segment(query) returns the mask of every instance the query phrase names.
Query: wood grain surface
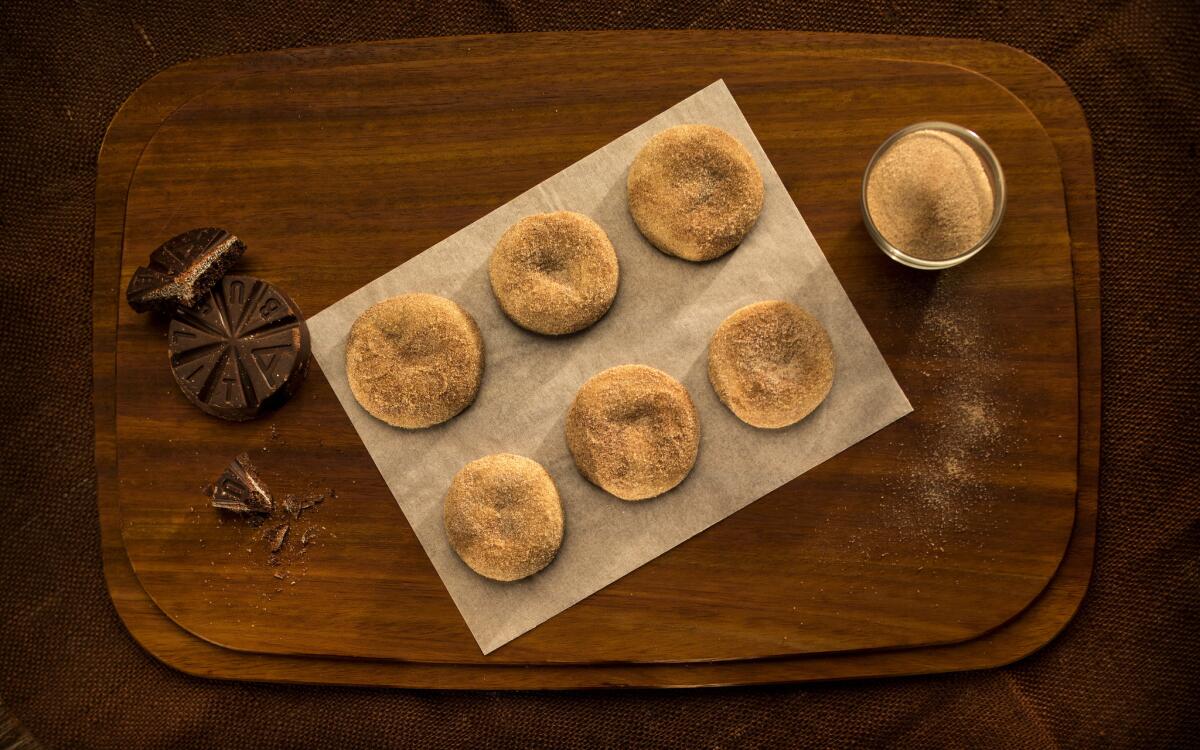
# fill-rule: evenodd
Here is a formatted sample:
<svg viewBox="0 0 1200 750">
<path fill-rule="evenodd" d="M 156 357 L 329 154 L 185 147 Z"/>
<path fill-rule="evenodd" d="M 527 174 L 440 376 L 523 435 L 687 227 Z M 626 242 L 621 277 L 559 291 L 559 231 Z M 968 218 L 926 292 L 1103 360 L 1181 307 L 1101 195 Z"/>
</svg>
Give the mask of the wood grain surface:
<svg viewBox="0 0 1200 750">
<path fill-rule="evenodd" d="M 460 646 L 474 646 L 324 382 L 314 377 L 297 400 L 271 418 L 280 439 L 271 441 L 266 421 L 236 433 L 196 420 L 156 381 L 163 341 L 154 323 L 121 313 L 115 404 L 120 438 L 119 493 L 127 547 L 143 584 L 169 614 L 197 634 L 235 647 L 281 653 L 330 653 L 435 662 L 598 662 L 733 659 L 963 641 L 1001 624 L 1024 608 L 1055 571 L 1071 529 L 1076 472 L 1076 370 L 1071 258 L 1055 147 L 1021 103 L 987 79 L 954 68 L 892 61 L 814 58 L 824 39 L 843 41 L 845 57 L 936 48 L 928 42 L 820 37 L 791 35 L 667 35 L 588 35 L 587 50 L 655 47 L 663 76 L 612 92 L 622 74 L 572 87 L 564 57 L 579 59 L 578 36 L 445 40 L 285 53 L 184 66 L 165 75 L 207 91 L 165 118 L 178 105 L 155 80 L 127 104 L 105 143 L 101 172 L 112 162 L 113 179 L 98 186 L 97 353 L 98 464 L 104 481 L 105 381 L 112 387 L 112 286 L 105 295 L 103 255 L 122 243 L 103 217 L 119 218 L 119 198 L 105 202 L 105 185 L 117 190 L 136 163 L 128 198 L 123 279 L 154 243 L 219 211 L 255 227 L 235 228 L 252 246 L 245 269 L 282 284 L 311 313 L 437 239 L 499 203 L 720 75 L 725 78 L 921 415 L 837 458 L 484 660 Z M 882 262 L 857 224 L 856 187 L 865 157 L 890 129 L 930 116 L 976 127 L 1001 155 L 1015 197 L 995 252 L 937 280 Z M 260 461 L 280 482 L 334 482 L 340 491 L 319 516 L 331 537 L 315 550 L 298 585 L 275 595 L 257 578 L 262 560 L 238 554 L 246 533 L 179 504 L 208 480 L 202 471 L 235 445 L 267 448 Z M 942 459 L 943 415 L 966 397 L 1000 414 L 1001 439 L 985 442 L 974 496 L 933 503 L 926 486 L 894 486 L 914 459 L 906 444 Z M 982 320 L 985 351 L 942 337 L 920 337 L 940 304 L 954 308 L 950 326 Z M 498 58 L 506 72 L 538 83 L 488 101 L 480 87 Z M 992 44 L 973 50 L 1012 59 L 1013 75 L 1049 75 L 1034 62 Z M 433 139 L 412 108 L 449 108 Z M 1071 221 L 1075 255 L 1095 243 L 1074 231 L 1092 209 L 1086 199 Z M 470 73 L 463 97 L 446 98 L 452 69 Z M 1077 112 L 1051 112 L 1087 144 Z M 654 680 L 589 675 L 565 684 Z M 866 135 L 831 124 L 849 111 Z M 422 84 L 428 60 L 454 61 Z M 370 188 L 367 208 L 354 208 L 357 185 Z M 375 196 L 397 180 L 405 185 L 384 201 Z M 518 111 L 521 128 L 492 123 Z M 990 383 L 986 392 L 944 383 Z M 730 559 L 730 546 L 760 553 Z M 308 75 L 261 73 L 290 66 Z M 909 517 L 892 516 L 902 498 Z"/>
</svg>

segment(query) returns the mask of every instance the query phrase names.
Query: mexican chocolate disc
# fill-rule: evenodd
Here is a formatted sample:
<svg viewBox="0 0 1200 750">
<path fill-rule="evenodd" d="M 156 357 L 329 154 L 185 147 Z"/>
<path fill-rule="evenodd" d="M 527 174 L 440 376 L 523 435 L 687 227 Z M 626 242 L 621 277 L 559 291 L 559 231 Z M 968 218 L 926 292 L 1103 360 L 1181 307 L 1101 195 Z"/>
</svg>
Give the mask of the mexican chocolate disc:
<svg viewBox="0 0 1200 750">
<path fill-rule="evenodd" d="M 310 354 L 309 333 L 298 308 L 286 294 L 267 282 L 248 276 L 226 276 L 191 309 L 177 308 L 169 327 L 168 337 L 171 367 L 178 385 L 193 403 L 208 414 L 232 421 L 249 420 L 283 402 L 299 387 L 307 370 Z"/>
</svg>

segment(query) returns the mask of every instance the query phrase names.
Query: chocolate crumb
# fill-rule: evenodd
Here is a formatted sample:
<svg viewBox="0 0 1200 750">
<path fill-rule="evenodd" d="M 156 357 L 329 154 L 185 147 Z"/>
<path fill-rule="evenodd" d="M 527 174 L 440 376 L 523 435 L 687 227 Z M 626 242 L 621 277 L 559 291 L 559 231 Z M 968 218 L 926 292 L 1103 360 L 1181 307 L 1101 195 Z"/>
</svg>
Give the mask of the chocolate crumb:
<svg viewBox="0 0 1200 750">
<path fill-rule="evenodd" d="M 301 545 L 306 546 L 312 542 L 318 537 L 314 529 L 311 527 L 305 530 L 301 538 Z"/>
<path fill-rule="evenodd" d="M 268 529 L 263 535 L 263 538 L 269 542 L 271 552 L 276 553 L 281 550 L 285 542 L 290 528 L 289 524 L 285 523 Z"/>
<path fill-rule="evenodd" d="M 317 493 L 313 493 L 299 499 L 295 495 L 289 494 L 284 497 L 283 504 L 285 511 L 294 517 L 299 518 L 305 510 L 308 510 L 324 502 L 325 496 Z"/>
</svg>

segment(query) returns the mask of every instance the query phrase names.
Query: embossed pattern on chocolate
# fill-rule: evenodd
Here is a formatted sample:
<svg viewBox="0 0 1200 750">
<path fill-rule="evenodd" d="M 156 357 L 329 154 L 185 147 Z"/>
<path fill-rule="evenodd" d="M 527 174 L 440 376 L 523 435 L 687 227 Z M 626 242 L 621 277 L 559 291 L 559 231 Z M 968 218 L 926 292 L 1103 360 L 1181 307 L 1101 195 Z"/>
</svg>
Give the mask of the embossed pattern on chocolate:
<svg viewBox="0 0 1200 750">
<path fill-rule="evenodd" d="M 206 413 L 232 421 L 248 421 L 285 401 L 300 386 L 307 371 L 310 355 L 309 332 L 297 306 L 285 293 L 269 283 L 250 276 L 227 276 L 191 309 L 177 308 L 168 330 L 170 362 L 176 381 L 189 400 Z"/>
</svg>

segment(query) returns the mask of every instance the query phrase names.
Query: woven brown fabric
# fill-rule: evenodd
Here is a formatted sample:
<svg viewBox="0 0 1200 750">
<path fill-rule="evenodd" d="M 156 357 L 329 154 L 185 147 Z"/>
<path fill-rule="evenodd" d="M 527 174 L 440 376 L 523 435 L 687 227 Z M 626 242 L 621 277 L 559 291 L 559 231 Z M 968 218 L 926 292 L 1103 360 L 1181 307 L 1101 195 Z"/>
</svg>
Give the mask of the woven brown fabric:
<svg viewBox="0 0 1200 750">
<path fill-rule="evenodd" d="M 0 10 L 0 281 L 0 503 L 0 696 L 25 727 L 49 746 L 135 748 L 458 746 L 521 747 L 660 746 L 1178 746 L 1199 725 L 1200 487 L 1196 472 L 1200 406 L 1198 215 L 1200 26 L 1192 3 L 1166 1 L 1025 3 L 996 0 L 847 0 L 796 5 L 745 0 L 619 3 L 309 3 L 211 3 L 185 11 L 166 3 L 94 3 L 7 0 Z M 608 27 L 705 27 L 877 32 L 987 38 L 1025 49 L 1061 73 L 1082 103 L 1095 139 L 1102 263 L 1104 401 L 1098 554 L 1091 589 L 1076 619 L 1053 644 L 1015 666 L 977 673 L 835 684 L 744 689 L 536 694 L 450 693 L 221 683 L 187 677 L 157 663 L 129 639 L 107 598 L 100 565 L 90 396 L 90 301 L 95 161 L 105 128 L 121 102 L 151 74 L 184 60 L 231 53 L 415 36 Z"/>
</svg>

